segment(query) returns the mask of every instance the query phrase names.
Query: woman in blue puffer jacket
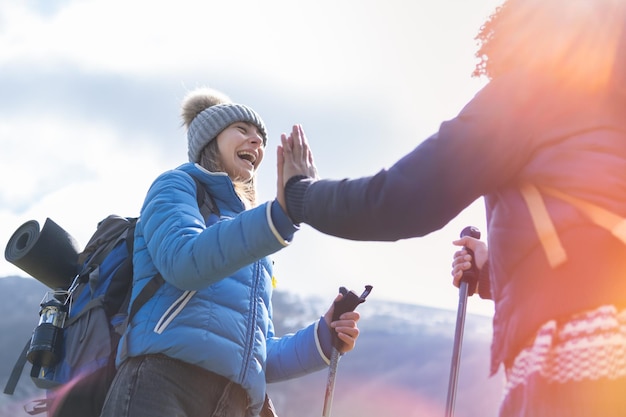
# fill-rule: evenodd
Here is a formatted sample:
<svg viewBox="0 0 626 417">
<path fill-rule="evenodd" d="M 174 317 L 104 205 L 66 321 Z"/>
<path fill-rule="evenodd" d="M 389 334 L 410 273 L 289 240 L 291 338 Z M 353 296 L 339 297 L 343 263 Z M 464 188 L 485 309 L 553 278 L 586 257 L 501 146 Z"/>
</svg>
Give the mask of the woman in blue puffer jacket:
<svg viewBox="0 0 626 417">
<path fill-rule="evenodd" d="M 279 190 L 277 200 L 256 206 L 255 174 L 262 160 L 266 143 L 266 129 L 259 115 L 249 107 L 234 103 L 216 90 L 200 89 L 191 93 L 183 102 L 183 120 L 187 128 L 189 162 L 159 176 L 148 191 L 135 232 L 133 301 L 155 275 L 160 274 L 165 282 L 132 319 L 121 341 L 117 359 L 118 371 L 103 409 L 102 417 L 178 416 L 195 417 L 213 416 L 248 417 L 270 412 L 271 407 L 266 395 L 266 383 L 296 377 L 328 366 L 331 347 L 331 327 L 336 330 L 345 352 L 352 349 L 358 336 L 358 312 L 348 312 L 331 324 L 332 308 L 317 322 L 295 333 L 280 338 L 275 336 L 272 321 L 272 264 L 268 256 L 289 244 L 297 228 L 285 213 L 284 198 Z M 212 213 L 204 218 L 197 200 L 197 186 L 202 186 L 213 200 Z"/>
</svg>

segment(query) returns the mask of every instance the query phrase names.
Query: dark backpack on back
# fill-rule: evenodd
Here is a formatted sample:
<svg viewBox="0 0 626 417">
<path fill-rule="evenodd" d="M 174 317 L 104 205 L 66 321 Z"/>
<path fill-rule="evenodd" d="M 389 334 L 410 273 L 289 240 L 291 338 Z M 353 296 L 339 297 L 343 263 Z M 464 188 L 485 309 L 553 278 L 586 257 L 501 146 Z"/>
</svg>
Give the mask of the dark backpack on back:
<svg viewBox="0 0 626 417">
<path fill-rule="evenodd" d="M 66 295 L 69 311 L 63 327 L 62 340 L 59 344 L 59 361 L 52 367 L 33 363 L 30 375 L 36 386 L 47 390 L 46 399 L 32 401 L 27 412 L 32 415 L 47 412 L 49 417 L 99 417 L 109 386 L 115 374 L 115 360 L 118 344 L 129 320 L 163 283 L 163 279 L 158 273 L 134 300 L 129 317 L 129 302 L 132 288 L 133 272 L 132 260 L 135 225 L 138 219 L 110 215 L 99 223 L 95 232 L 78 258 L 79 272 Z M 4 394 L 13 394 L 27 359 L 27 354 L 31 345 L 31 337 L 22 352 L 5 387 Z M 205 220 L 212 213 L 218 213 L 216 205 L 200 183 L 194 177 L 197 187 L 197 203 Z"/>
</svg>

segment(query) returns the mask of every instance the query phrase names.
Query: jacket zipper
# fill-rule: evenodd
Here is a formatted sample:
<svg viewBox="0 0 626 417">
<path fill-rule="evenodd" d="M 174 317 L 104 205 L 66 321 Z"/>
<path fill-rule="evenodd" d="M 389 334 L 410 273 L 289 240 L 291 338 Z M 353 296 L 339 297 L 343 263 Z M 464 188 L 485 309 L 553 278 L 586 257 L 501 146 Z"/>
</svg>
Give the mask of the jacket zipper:
<svg viewBox="0 0 626 417">
<path fill-rule="evenodd" d="M 257 323 L 257 307 L 258 301 L 257 301 L 259 290 L 259 282 L 262 274 L 259 273 L 260 267 L 260 262 L 255 262 L 253 289 L 250 304 L 250 311 L 247 332 L 247 341 L 245 346 L 243 366 L 241 370 L 240 381 L 243 381 L 250 362 L 251 351 L 254 344 L 255 331 Z"/>
</svg>

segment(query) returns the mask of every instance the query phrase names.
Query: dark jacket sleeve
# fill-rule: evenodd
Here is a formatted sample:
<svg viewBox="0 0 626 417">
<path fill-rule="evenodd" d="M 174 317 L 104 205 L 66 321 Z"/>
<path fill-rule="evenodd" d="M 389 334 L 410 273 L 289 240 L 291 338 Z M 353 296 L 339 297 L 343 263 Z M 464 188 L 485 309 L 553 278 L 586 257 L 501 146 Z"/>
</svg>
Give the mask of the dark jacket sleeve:
<svg viewBox="0 0 626 417">
<path fill-rule="evenodd" d="M 384 169 L 372 176 L 355 179 L 315 181 L 301 177 L 289 182 L 286 191 L 288 211 L 295 223 L 305 222 L 323 233 L 355 240 L 393 241 L 406 238 L 422 236 L 441 228 L 478 198 L 511 179 L 524 163 L 531 151 L 530 144 L 525 140 L 516 136 L 518 122 L 514 116 L 527 104 L 525 97 L 513 97 L 505 87 L 488 85 L 452 120 L 442 123 L 438 132 L 423 142 L 388 169 Z"/>
</svg>

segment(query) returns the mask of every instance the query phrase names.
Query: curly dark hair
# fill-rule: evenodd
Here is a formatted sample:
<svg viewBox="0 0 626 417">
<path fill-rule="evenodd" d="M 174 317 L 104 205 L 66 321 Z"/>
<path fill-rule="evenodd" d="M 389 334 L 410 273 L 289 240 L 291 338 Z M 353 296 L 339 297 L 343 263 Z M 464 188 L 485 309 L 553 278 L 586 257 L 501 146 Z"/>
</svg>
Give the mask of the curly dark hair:
<svg viewBox="0 0 626 417">
<path fill-rule="evenodd" d="M 608 82 L 614 82 L 616 74 L 620 76 L 626 66 L 626 0 L 505 0 L 484 23 L 476 37 L 478 48 L 476 55 L 478 61 L 472 76 L 485 76 L 491 79 L 518 68 L 554 75 L 560 79 L 591 88 L 606 88 Z"/>
</svg>

